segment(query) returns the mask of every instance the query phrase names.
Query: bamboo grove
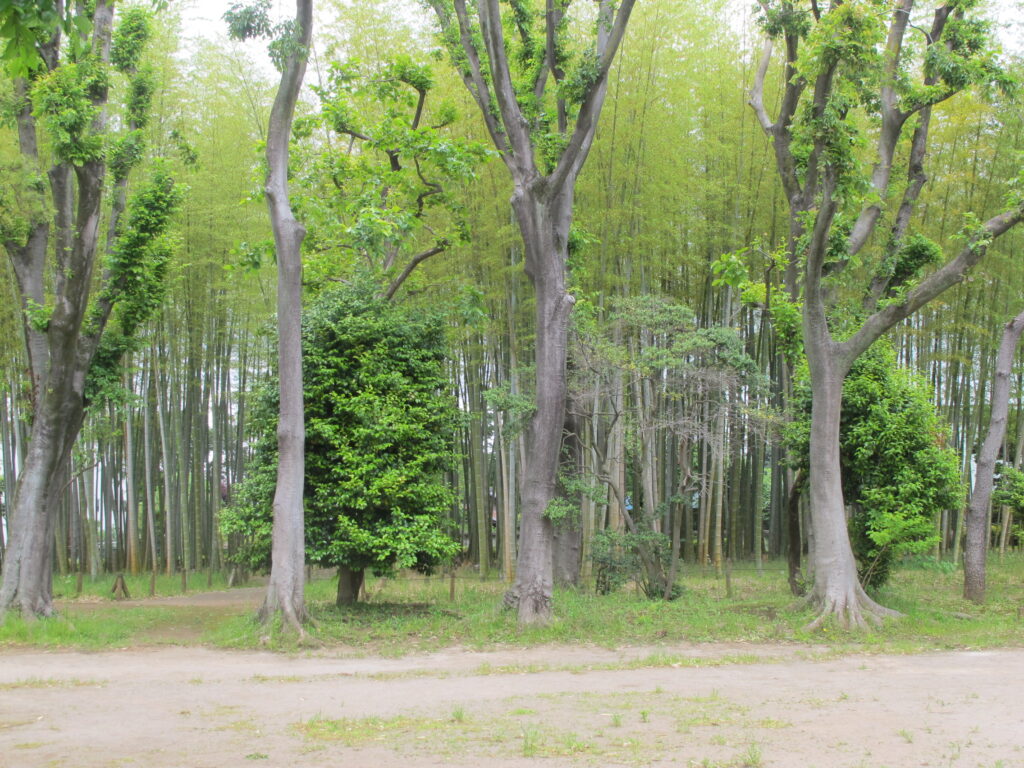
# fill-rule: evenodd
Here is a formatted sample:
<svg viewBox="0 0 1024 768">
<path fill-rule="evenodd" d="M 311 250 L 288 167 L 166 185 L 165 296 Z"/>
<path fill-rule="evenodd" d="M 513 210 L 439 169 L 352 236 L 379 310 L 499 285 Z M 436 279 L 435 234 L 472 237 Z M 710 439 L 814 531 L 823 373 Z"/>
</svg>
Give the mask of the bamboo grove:
<svg viewBox="0 0 1024 768">
<path fill-rule="evenodd" d="M 547 510 L 555 528 L 555 580 L 601 587 L 603 565 L 618 535 L 664 534 L 671 554 L 640 564 L 644 586 L 667 597 L 689 568 L 762 567 L 788 557 L 794 590 L 813 577 L 802 555 L 813 542 L 802 473 L 791 459 L 785 435 L 793 418 L 793 348 L 800 323 L 772 301 L 791 292 L 785 259 L 790 211 L 771 145 L 748 102 L 758 73 L 764 26 L 756 9 L 724 0 L 638 2 L 612 70 L 594 146 L 576 184 L 568 279 L 576 302 L 569 337 L 568 394 L 558 494 Z M 165 298 L 125 354 L 116 393 L 91 403 L 60 491 L 52 544 L 54 572 L 88 578 L 121 571 L 181 574 L 182 584 L 220 572 L 244 575 L 235 560 L 243 541 L 221 530 L 220 517 L 245 477 L 254 445 L 249 429 L 255 393 L 276 365 L 274 258 L 262 200 L 262 150 L 276 78 L 252 64 L 244 47 L 189 39 L 173 3 L 153 14 L 153 38 L 145 56 L 155 84 L 144 152 L 163 161 L 187 191 L 172 222 Z M 375 220 L 409 240 L 408 257 L 432 251 L 392 294 L 403 305 L 445 309 L 450 393 L 462 414 L 454 436 L 457 461 L 444 480 L 454 493 L 445 524 L 462 549 L 462 564 L 481 576 L 513 580 L 534 371 L 534 295 L 524 274 L 522 241 L 508 202 L 513 189 L 472 101 L 439 49 L 429 10 L 411 2 L 332 0 L 319 10 L 308 80 L 316 88 L 300 101 L 293 142 L 296 211 L 308 215 L 307 287 L 349 281 L 367 265 L 351 238 L 362 220 L 340 201 L 334 209 L 319 200 L 366 197 L 354 170 L 321 159 L 320 151 L 388 156 L 395 112 L 362 93 L 351 96 L 365 115 L 378 111 L 388 139 L 350 129 L 347 136 L 331 135 L 313 119 L 331 83 L 331 62 L 357 61 L 365 71 L 381 72 L 398 58 L 430 69 L 430 97 L 418 106 L 451 146 L 472 146 L 466 168 L 443 179 L 444 190 L 420 220 Z M 1023 232 L 1001 236 L 968 278 L 898 325 L 889 335 L 896 364 L 919 374 L 940 417 L 934 440 L 955 452 L 962 480 L 956 503 L 934 511 L 927 555 L 959 561 L 976 452 L 988 428 L 993 372 L 1002 327 L 1024 308 Z M 934 106 L 927 167 L 914 230 L 949 254 L 960 250 L 966 228 L 999 212 L 1022 170 L 1024 123 L 1014 87 L 970 89 Z M 0 390 L 3 515 L 7 513 L 29 440 L 33 396 L 13 272 L 4 258 Z M 1016 359 L 1002 462 L 1024 465 L 1024 371 Z M 1020 513 L 1001 496 L 990 512 L 989 546 L 1001 553 L 1024 544 Z M 0 134 L 0 164 L 18 165 L 15 128 L 6 103 Z M 764 80 L 764 101 L 775 106 L 787 90 L 783 69 L 772 66 Z M 3 217 L 21 192 L 6 176 L 0 182 Z M 1009 83 L 1021 68 L 1012 50 L 997 60 Z M 837 279 L 828 289 L 838 296 L 850 288 Z"/>
</svg>

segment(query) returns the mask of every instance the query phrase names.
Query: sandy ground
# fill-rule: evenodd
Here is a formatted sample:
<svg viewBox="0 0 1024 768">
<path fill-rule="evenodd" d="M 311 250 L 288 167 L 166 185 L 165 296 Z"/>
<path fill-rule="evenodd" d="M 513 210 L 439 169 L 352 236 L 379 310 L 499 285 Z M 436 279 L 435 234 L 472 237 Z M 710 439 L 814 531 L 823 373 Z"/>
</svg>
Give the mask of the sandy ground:
<svg viewBox="0 0 1024 768">
<path fill-rule="evenodd" d="M 133 766 L 152 768 L 219 768 L 223 766 L 344 766 L 350 768 L 429 766 L 667 766 L 812 768 L 942 766 L 1024 766 L 1024 650 L 832 657 L 789 646 L 751 646 L 732 644 L 608 650 L 586 646 L 476 652 L 459 649 L 398 659 L 344 657 L 322 651 L 294 656 L 177 646 L 93 653 L 0 651 L 0 764 L 3 768 Z"/>
</svg>

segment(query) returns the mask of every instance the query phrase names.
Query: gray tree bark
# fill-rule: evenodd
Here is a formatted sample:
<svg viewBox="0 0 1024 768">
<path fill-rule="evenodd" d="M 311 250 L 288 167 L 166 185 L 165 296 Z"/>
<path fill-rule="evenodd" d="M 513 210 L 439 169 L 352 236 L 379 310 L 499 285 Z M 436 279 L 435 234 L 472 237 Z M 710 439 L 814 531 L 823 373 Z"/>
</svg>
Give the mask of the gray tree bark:
<svg viewBox="0 0 1024 768">
<path fill-rule="evenodd" d="M 538 167 L 531 126 L 519 104 L 513 82 L 498 0 L 478 0 L 476 20 L 472 20 L 466 0 L 453 1 L 429 0 L 442 29 L 457 40 L 458 53 L 452 52 L 466 87 L 478 105 L 491 139 L 508 168 L 514 187 L 511 203 L 525 244 L 525 270 L 535 291 L 536 373 L 535 410 L 527 429 L 521 496 L 521 520 L 516 580 L 503 601 L 508 608 L 517 608 L 519 624 L 545 623 L 550 620 L 553 588 L 553 526 L 545 513 L 556 491 L 566 401 L 566 364 L 569 315 L 575 299 L 566 290 L 569 227 L 572 222 L 574 185 L 591 147 L 607 89 L 607 75 L 625 31 L 635 0 L 599 0 L 595 51 L 597 74 L 587 88 L 574 125 L 569 131 L 565 102 L 559 99 L 559 127 L 568 140 L 555 168 L 545 176 Z M 564 9 L 555 0 L 547 0 L 545 50 L 533 91 L 539 102 L 548 82 L 564 77 L 556 58 L 556 44 Z"/>
<path fill-rule="evenodd" d="M 974 488 L 967 511 L 964 550 L 964 598 L 979 604 L 984 603 L 986 587 L 986 558 L 989 541 L 989 506 L 993 489 L 995 462 L 1006 433 L 1010 390 L 1010 378 L 1017 346 L 1024 328 L 1024 311 L 1005 325 L 996 360 L 990 407 L 991 411 L 988 431 L 977 457 Z"/>
<path fill-rule="evenodd" d="M 307 617 L 304 598 L 304 417 L 301 336 L 302 271 L 301 248 L 306 230 L 292 214 L 288 190 L 289 143 L 294 112 L 305 71 L 312 32 L 312 0 L 296 0 L 294 49 L 288 55 L 270 117 L 266 153 L 268 173 L 265 189 L 277 256 L 278 280 L 277 308 L 279 333 L 278 344 L 280 407 L 277 435 L 279 455 L 277 481 L 273 503 L 272 562 L 270 579 L 260 617 L 264 622 L 279 612 L 290 627 L 303 635 L 302 623 Z"/>
<path fill-rule="evenodd" d="M 884 333 L 961 280 L 982 257 L 991 243 L 1024 217 L 1024 202 L 990 219 L 973 234 L 958 255 L 907 291 L 906 295 L 878 309 L 878 300 L 888 290 L 891 274 L 871 284 L 864 307 L 870 314 L 850 338 L 840 343 L 833 340 L 826 317 L 829 302 L 823 287 L 829 238 L 836 213 L 837 172 L 828 159 L 824 142 L 817 139 L 800 174 L 792 148 L 791 126 L 805 91 L 809 91 L 808 106 L 817 116 L 823 114 L 836 85 L 838 61 L 829 64 L 810 82 L 796 72 L 801 36 L 786 31 L 786 70 L 784 92 L 775 122 L 769 117 L 763 101 L 764 82 L 771 56 L 772 42 L 767 41 L 749 101 L 775 150 L 777 169 L 790 205 L 790 259 L 785 282 L 795 298 L 800 282 L 804 290 L 803 336 L 812 385 L 812 419 L 810 445 L 811 560 L 815 581 L 810 597 L 820 612 L 812 628 L 834 615 L 843 626 L 860 626 L 896 613 L 873 602 L 860 587 L 848 535 L 839 461 L 839 434 L 843 380 L 855 360 Z M 904 111 L 900 106 L 895 86 L 912 0 L 903 0 L 894 10 L 888 33 L 885 77 L 880 92 L 881 127 L 877 138 L 875 166 L 871 183 L 880 200 L 886 200 L 896 146 L 905 124 L 914 114 L 918 117 L 907 165 L 908 179 L 889 238 L 897 242 L 903 238 L 924 179 L 923 168 L 931 110 L 924 104 Z M 879 222 L 881 207 L 872 200 L 861 211 L 846 243 L 850 258 L 862 249 Z M 935 12 L 929 40 L 939 43 L 946 23 L 954 8 L 947 4 Z M 936 76 L 927 76 L 924 85 L 936 85 Z M 829 264 L 830 272 L 845 266 Z M 806 251 L 801 270 L 800 250 Z"/>
<path fill-rule="evenodd" d="M 51 226 L 37 221 L 25 243 L 4 243 L 11 259 L 26 321 L 24 326 L 34 398 L 31 438 L 15 491 L 8 521 L 9 533 L 0 584 L 0 617 L 14 605 L 26 616 L 49 616 L 53 612 L 50 566 L 60 475 L 69 460 L 71 448 L 81 428 L 84 416 L 85 377 L 112 307 L 100 300 L 98 319 L 87 328 L 83 324 L 89 303 L 98 239 L 105 167 L 101 161 L 89 161 L 73 168 L 68 163 L 55 166 L 48 172 L 53 206 L 55 259 L 52 288 L 53 306 L 45 329 L 32 323 L 28 316 L 47 304 L 45 291 Z M 21 155 L 38 163 L 36 124 L 25 82 L 18 84 L 23 106 L 16 119 Z M 104 0 L 97 0 L 93 16 L 92 47 L 97 56 L 108 60 L 114 7 Z M 43 61 L 50 70 L 59 65 L 60 38 L 57 34 L 40 48 Z M 105 125 L 106 89 L 93 97 L 99 110 L 92 127 L 94 133 L 102 133 Z M 72 171 L 77 185 L 70 184 Z"/>
</svg>

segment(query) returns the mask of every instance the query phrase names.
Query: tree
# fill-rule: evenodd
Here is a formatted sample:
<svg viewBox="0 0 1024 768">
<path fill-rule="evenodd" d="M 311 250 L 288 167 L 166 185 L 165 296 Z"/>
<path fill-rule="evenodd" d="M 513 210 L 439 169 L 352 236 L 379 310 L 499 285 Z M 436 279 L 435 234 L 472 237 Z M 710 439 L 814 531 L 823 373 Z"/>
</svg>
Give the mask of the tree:
<svg viewBox="0 0 1024 768">
<path fill-rule="evenodd" d="M 545 623 L 551 618 L 553 528 L 546 512 L 556 492 L 566 406 L 566 363 L 569 317 L 575 299 L 567 290 L 567 259 L 573 213 L 575 183 L 590 151 L 607 89 L 608 73 L 622 40 L 635 0 L 599 0 L 592 36 L 582 50 L 573 52 L 569 38 L 569 0 L 546 0 L 543 10 L 528 0 L 515 0 L 504 19 L 497 0 L 429 0 L 451 59 L 478 108 L 491 139 L 508 170 L 514 186 L 511 203 L 525 246 L 524 266 L 535 293 L 535 408 L 527 429 L 518 560 L 515 584 L 506 594 L 505 606 L 517 608 L 520 624 Z"/>
<path fill-rule="evenodd" d="M 427 102 L 434 85 L 431 69 L 407 56 L 396 56 L 373 70 L 356 60 L 330 64 L 325 84 L 313 88 L 320 100 L 320 113 L 304 119 L 299 132 L 312 139 L 301 147 L 300 186 L 295 205 L 310 231 L 307 262 L 308 284 L 315 286 L 343 274 L 367 273 L 375 280 L 387 279 L 382 295 L 390 300 L 420 264 L 469 238 L 455 189 L 474 177 L 477 166 L 488 154 L 484 145 L 445 134 L 458 115 L 452 105 L 444 102 L 436 110 Z M 314 133 L 314 125 L 327 129 L 325 138 Z"/>
<path fill-rule="evenodd" d="M 274 499 L 272 568 L 265 601 L 259 613 L 264 622 L 279 612 L 291 628 L 303 635 L 302 624 L 306 617 L 304 593 L 303 483 L 304 475 L 304 431 L 301 332 L 302 294 L 302 263 L 301 248 L 306 228 L 293 216 L 288 191 L 289 151 L 294 113 L 305 72 L 312 35 L 312 0 L 297 0 L 294 20 L 278 29 L 270 52 L 281 70 L 281 79 L 271 113 L 266 146 L 267 174 L 265 192 L 273 233 L 278 272 L 277 298 L 279 399 L 277 484 Z M 272 32 L 267 14 L 270 0 L 259 0 L 255 6 L 234 6 L 226 15 L 233 36 L 243 39 Z"/>
<path fill-rule="evenodd" d="M 963 496 L 958 457 L 947 445 L 948 429 L 941 426 L 927 384 L 909 372 L 897 367 L 892 345 L 881 339 L 854 363 L 843 384 L 843 404 L 840 433 L 840 451 L 844 497 L 852 512 L 849 523 L 853 553 L 858 565 L 858 577 L 862 586 L 877 588 L 887 581 L 896 558 L 903 554 L 927 551 L 936 541 L 936 516 L 943 510 L 958 507 Z M 812 397 L 806 369 L 798 371 L 793 403 L 798 417 L 786 427 L 790 453 L 805 473 L 809 464 L 809 440 Z"/>
<path fill-rule="evenodd" d="M 451 397 L 445 362 L 447 347 L 441 318 L 415 306 L 395 305 L 374 295 L 377 286 L 364 283 L 358 286 L 328 289 L 312 303 L 304 320 L 303 333 L 306 418 L 306 550 L 308 562 L 339 569 L 338 606 L 355 603 L 367 569 L 380 576 L 409 567 L 427 573 L 456 554 L 460 546 L 443 532 L 442 517 L 451 506 L 454 493 L 443 477 L 454 468 L 453 442 L 459 414 Z M 263 565 L 269 552 L 268 525 L 276 451 L 270 439 L 274 426 L 272 402 L 263 402 L 262 417 L 255 423 L 256 455 L 236 503 L 225 521 L 225 531 L 245 533 L 249 541 L 243 556 L 253 567 Z"/>
<path fill-rule="evenodd" d="M 575 313 L 570 384 L 573 406 L 608 396 L 607 413 L 591 415 L 605 438 L 586 441 L 597 458 L 596 478 L 607 485 L 618 505 L 627 531 L 625 536 L 604 532 L 594 554 L 607 574 L 618 549 L 643 570 L 644 591 L 650 596 L 671 599 L 679 594 L 675 583 L 683 514 L 674 514 L 671 539 L 660 533 L 664 506 L 691 506 L 696 489 L 706 495 L 712 479 L 690 470 L 692 448 L 705 442 L 719 463 L 727 460 L 715 425 L 724 425 L 727 418 L 738 419 L 742 407 L 736 394 L 741 389 L 756 391 L 762 384 L 740 338 L 732 328 L 700 328 L 691 309 L 660 297 L 648 296 L 610 300 L 603 314 L 589 301 L 581 301 Z M 655 487 L 657 452 L 651 447 L 662 434 L 670 444 L 680 446 L 680 460 L 684 465 L 677 484 L 660 499 Z M 615 467 L 640 466 L 641 481 L 633 504 L 626 503 L 627 488 L 620 485 Z M 622 423 L 625 439 L 614 440 L 616 424 Z M 631 396 L 618 398 L 610 396 L 619 386 Z M 746 413 L 753 421 L 758 415 Z"/>
<path fill-rule="evenodd" d="M 56 508 L 65 486 L 70 455 L 90 401 L 104 398 L 111 383 L 120 381 L 119 360 L 132 346 L 135 332 L 160 304 L 170 247 L 163 236 L 182 194 L 165 168 L 155 167 L 145 187 L 129 200 L 127 193 L 129 176 L 145 157 L 144 129 L 155 84 L 153 73 L 140 63 L 149 32 L 148 16 L 141 9 L 126 10 L 115 32 L 113 2 L 101 1 L 68 8 L 58 1 L 4 6 L 0 14 L 5 29 L 14 29 L 4 53 L 13 82 L 20 163 L 5 174 L 10 196 L 4 194 L 1 240 L 11 260 L 21 304 L 32 394 L 31 442 L 14 491 L 0 593 L 0 616 L 14 604 L 27 616 L 52 614 L 51 568 Z M 112 130 L 108 106 L 112 87 L 121 75 L 127 83 L 123 132 Z M 100 249 L 106 185 L 111 188 L 104 253 Z M 40 127 L 49 145 L 50 166 L 41 145 Z"/>
<path fill-rule="evenodd" d="M 749 101 L 774 149 L 777 170 L 789 207 L 787 288 L 794 299 L 801 291 L 804 304 L 802 331 L 812 390 L 809 478 L 815 581 L 810 597 L 820 612 L 812 627 L 835 615 L 841 625 L 861 627 L 896 613 L 875 603 L 860 586 L 846 525 L 839 442 L 843 380 L 856 359 L 887 331 L 959 281 L 980 260 L 992 242 L 1024 218 L 1024 198 L 1013 199 L 1007 209 L 983 222 L 968 218 L 959 254 L 920 280 L 923 269 L 942 260 L 943 250 L 909 228 L 924 182 L 930 123 L 934 107 L 975 84 L 1007 85 L 995 61 L 986 25 L 976 17 L 975 2 L 946 3 L 936 9 L 927 31 L 912 23 L 913 0 L 902 0 L 894 7 L 875 1 L 830 4 L 763 0 L 761 23 L 767 38 Z M 860 317 L 845 340 L 835 339 L 829 314 L 840 296 L 839 281 L 853 264 L 869 271 L 869 284 L 856 293 L 861 302 Z M 775 41 L 783 42 L 785 54 L 781 103 L 773 121 L 764 102 L 764 88 Z M 875 125 L 870 173 L 863 169 L 858 149 L 863 140 L 862 124 Z M 906 183 L 892 182 L 894 168 L 901 162 L 902 137 L 907 126 L 914 126 L 905 155 Z M 921 33 L 924 44 L 904 43 L 908 28 Z M 874 236 L 877 249 L 871 260 L 862 252 Z"/>
<path fill-rule="evenodd" d="M 990 523 L 989 505 L 992 497 L 996 458 L 1005 437 L 1009 404 L 1011 374 L 1017 346 L 1024 328 L 1024 311 L 1005 325 L 996 360 L 990 406 L 989 429 L 978 453 L 974 489 L 970 499 L 966 519 L 966 538 L 964 550 L 964 598 L 980 604 L 984 602 L 986 581 L 985 564 L 989 541 Z"/>
</svg>

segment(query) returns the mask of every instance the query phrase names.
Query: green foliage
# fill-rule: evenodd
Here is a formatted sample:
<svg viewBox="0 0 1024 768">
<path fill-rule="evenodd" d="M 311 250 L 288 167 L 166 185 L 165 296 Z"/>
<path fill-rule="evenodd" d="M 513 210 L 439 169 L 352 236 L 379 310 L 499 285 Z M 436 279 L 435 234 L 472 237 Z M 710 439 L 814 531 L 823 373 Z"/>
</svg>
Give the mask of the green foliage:
<svg viewBox="0 0 1024 768">
<path fill-rule="evenodd" d="M 115 182 L 120 182 L 127 178 L 131 170 L 139 164 L 143 158 L 145 147 L 145 133 L 139 129 L 127 133 L 112 141 L 107 157 L 108 168 Z"/>
<path fill-rule="evenodd" d="M 47 220 L 49 211 L 46 201 L 47 184 L 45 178 L 31 167 L 24 158 L 18 157 L 8 162 L 0 162 L 0 243 L 21 247 L 25 245 L 33 228 Z"/>
<path fill-rule="evenodd" d="M 442 127 L 453 118 L 447 105 L 437 122 L 427 103 L 434 79 L 429 67 L 406 56 L 398 56 L 371 70 L 356 60 L 332 63 L 324 87 L 313 87 L 320 100 L 320 113 L 297 121 L 296 134 L 301 140 L 295 148 L 300 183 L 294 197 L 294 208 L 308 227 L 307 251 L 313 254 L 307 261 L 308 280 L 315 286 L 345 270 L 353 256 L 360 270 L 368 266 L 375 279 L 388 278 L 388 269 L 401 269 L 415 253 L 437 247 L 442 250 L 467 238 L 462 202 L 456 193 L 475 176 L 477 168 L 489 154 L 482 144 L 454 137 Z M 338 135 L 348 148 L 348 152 L 314 135 L 319 128 Z"/>
<path fill-rule="evenodd" d="M 47 306 L 41 305 L 31 298 L 26 298 L 26 306 L 24 310 L 30 327 L 36 331 L 44 334 L 48 328 L 53 309 L 52 305 Z"/>
<path fill-rule="evenodd" d="M 144 66 L 137 70 L 129 84 L 129 92 L 126 107 L 126 112 L 129 122 L 140 128 L 146 127 L 148 121 L 152 97 L 156 87 L 156 77 L 152 68 Z"/>
<path fill-rule="evenodd" d="M 157 162 L 147 183 L 129 202 L 126 212 L 126 220 L 110 253 L 106 266 L 110 278 L 100 300 L 100 305 L 111 305 L 114 322 L 108 323 L 90 368 L 87 385 L 87 400 L 101 401 L 116 394 L 120 387 L 120 360 L 137 346 L 136 332 L 160 306 L 166 292 L 166 274 L 173 249 L 167 233 L 172 218 L 184 198 L 185 188 L 175 183 L 168 166 Z M 90 322 L 99 322 L 95 313 L 103 311 L 96 307 Z"/>
<path fill-rule="evenodd" d="M 56 158 L 79 166 L 103 158 L 104 137 L 93 132 L 93 122 L 99 111 L 98 105 L 105 97 L 109 81 L 107 66 L 92 56 L 80 61 L 64 64 L 38 79 L 34 84 L 32 94 L 35 111 L 50 138 Z"/>
<path fill-rule="evenodd" d="M 150 37 L 151 33 L 149 12 L 141 8 L 136 7 L 126 9 L 123 13 L 112 37 L 110 55 L 110 61 L 114 68 L 123 73 L 134 73 L 137 69 L 146 43 Z"/>
<path fill-rule="evenodd" d="M 271 5 L 270 0 L 256 0 L 250 3 L 233 3 L 224 16 L 229 28 L 229 36 L 238 40 L 247 40 L 257 38 L 270 38 L 268 52 L 275 67 L 281 71 L 289 57 L 297 53 L 304 53 L 294 19 L 289 19 L 276 25 L 272 24 L 269 13 Z"/>
<path fill-rule="evenodd" d="M 270 0 L 257 0 L 251 3 L 233 3 L 228 11 L 224 14 L 224 18 L 228 25 L 230 37 L 241 40 L 270 36 L 272 32 L 272 26 L 269 16 Z"/>
<path fill-rule="evenodd" d="M 453 492 L 443 475 L 454 467 L 453 437 L 458 416 L 446 376 L 444 327 L 436 315 L 384 302 L 367 289 L 357 287 L 326 290 L 307 312 L 303 327 L 306 418 L 306 554 L 311 563 L 331 567 L 341 566 L 383 574 L 407 568 L 428 572 L 457 553 L 458 545 L 444 533 L 441 518 L 453 503 Z M 238 498 L 221 520 L 225 534 L 241 533 L 248 541 L 241 555 L 249 565 L 264 564 L 269 555 L 270 516 L 276 459 L 275 404 L 264 394 L 255 424 L 256 453 Z"/>
<path fill-rule="evenodd" d="M 918 277 L 923 268 L 942 262 L 943 252 L 941 246 L 923 235 L 915 233 L 906 238 L 898 250 L 893 268 L 890 286 L 895 287 L 903 286 Z"/>
<path fill-rule="evenodd" d="M 941 81 L 948 90 L 959 91 L 976 84 L 992 83 L 1006 87 L 1010 82 L 998 62 L 996 49 L 993 44 L 991 24 L 982 19 L 953 14 L 948 20 L 942 36 L 942 45 L 930 45 L 925 56 L 925 75 Z"/>
<path fill-rule="evenodd" d="M 999 464 L 996 486 L 992 496 L 993 506 L 1006 506 L 1011 508 L 1015 514 L 1024 513 L 1024 472 L 1008 464 Z"/>
<path fill-rule="evenodd" d="M 758 23 L 769 37 L 774 38 L 785 35 L 800 37 L 806 36 L 811 31 L 813 19 L 809 10 L 789 2 L 785 2 L 772 6 L 762 6 L 762 12 L 758 17 Z"/>
<path fill-rule="evenodd" d="M 0 58 L 12 78 L 27 77 L 42 64 L 36 47 L 50 38 L 63 20 L 55 0 L 0 0 L 0 40 L 5 41 Z"/>
<path fill-rule="evenodd" d="M 644 564 L 641 553 L 660 562 L 660 573 L 668 573 L 671 562 L 671 539 L 644 526 L 639 526 L 638 532 L 603 530 L 595 533 L 592 543 L 592 558 L 594 566 L 597 593 L 603 595 L 614 593 L 630 582 L 636 582 L 648 598 L 658 600 L 664 599 L 664 583 L 652 581 Z M 672 587 L 671 600 L 681 596 L 681 588 L 675 583 Z"/>
<path fill-rule="evenodd" d="M 935 543 L 935 517 L 941 510 L 959 507 L 964 497 L 957 454 L 945 445 L 946 433 L 931 402 L 928 384 L 896 366 L 891 344 L 877 341 L 853 366 L 844 383 L 840 443 L 844 495 L 853 508 L 851 538 L 862 583 L 877 588 L 888 580 L 894 560 L 902 554 L 924 552 Z M 794 398 L 794 421 L 787 428 L 786 441 L 799 466 L 808 466 L 811 390 L 805 369 L 797 374 Z"/>
</svg>

